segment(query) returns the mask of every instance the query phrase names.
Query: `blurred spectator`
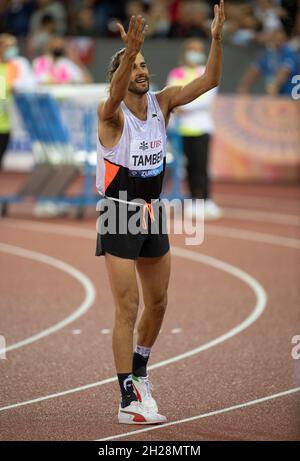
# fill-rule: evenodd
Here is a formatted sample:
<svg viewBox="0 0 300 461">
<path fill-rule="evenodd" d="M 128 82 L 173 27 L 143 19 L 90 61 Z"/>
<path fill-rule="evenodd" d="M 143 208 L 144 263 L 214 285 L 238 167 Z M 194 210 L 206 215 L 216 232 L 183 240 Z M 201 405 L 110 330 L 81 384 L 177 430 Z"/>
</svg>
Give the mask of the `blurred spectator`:
<svg viewBox="0 0 300 461">
<path fill-rule="evenodd" d="M 13 84 L 17 78 L 17 68 L 10 60 L 10 54 L 7 42 L 7 36 L 0 35 L 0 91 L 1 95 L 0 100 L 0 171 L 2 168 L 2 160 L 10 140 L 11 122 L 10 111 L 11 105 Z"/>
<path fill-rule="evenodd" d="M 171 20 L 169 11 L 168 6 L 168 2 L 161 0 L 153 0 L 152 4 L 148 7 L 148 17 L 147 21 L 149 29 L 148 30 L 147 36 L 155 38 L 158 37 L 158 38 L 167 37 L 169 34 L 171 26 Z"/>
<path fill-rule="evenodd" d="M 282 28 L 269 32 L 268 40 L 266 44 L 267 48 L 266 50 L 259 60 L 251 66 L 244 76 L 238 90 L 241 93 L 247 93 L 258 78 L 263 76 L 265 80 L 265 93 L 272 94 L 290 95 L 293 87 L 291 80 L 292 76 L 300 73 L 299 56 L 291 47 L 287 45 L 287 37 L 285 32 Z"/>
<path fill-rule="evenodd" d="M 238 45 L 245 45 L 252 41 L 256 40 L 257 32 L 262 28 L 261 22 L 255 17 L 253 8 L 250 3 L 241 3 L 240 1 L 236 3 L 228 2 L 227 1 L 225 6 L 226 20 L 224 31 L 224 36 L 231 42 Z"/>
<path fill-rule="evenodd" d="M 0 13 L 2 17 L 2 27 L 3 32 L 8 32 L 16 36 L 26 36 L 28 32 L 31 15 L 33 14 L 36 4 L 36 0 L 1 0 Z"/>
<path fill-rule="evenodd" d="M 97 33 L 99 35 L 104 36 L 108 34 L 108 30 L 107 26 L 110 22 L 109 20 L 115 16 L 115 12 L 116 6 L 119 2 L 111 2 L 111 0 L 93 0 L 93 6 L 95 13 L 95 17 Z M 128 2 L 121 2 L 119 3 L 123 3 L 123 4 Z"/>
<path fill-rule="evenodd" d="M 179 22 L 180 13 L 180 10 L 181 0 L 167 0 L 168 4 L 169 12 L 172 25 Z"/>
<path fill-rule="evenodd" d="M 6 62 L 14 65 L 16 69 L 16 78 L 14 79 L 13 88 L 16 89 L 31 89 L 35 86 L 36 82 L 30 61 L 25 57 L 20 55 L 20 51 L 18 45 L 17 38 L 9 34 L 2 34 L 2 42 L 5 49 L 5 54 Z"/>
<path fill-rule="evenodd" d="M 300 4 L 297 12 L 295 16 L 294 26 L 292 30 L 292 34 L 290 39 L 289 42 L 290 47 L 296 51 L 296 52 L 300 53 Z"/>
<path fill-rule="evenodd" d="M 208 19 L 208 9 L 207 5 L 203 2 L 197 3 L 191 3 L 190 12 L 190 18 L 189 22 L 190 24 L 190 28 L 188 31 L 188 37 L 196 37 L 205 38 L 210 36 L 210 25 Z"/>
<path fill-rule="evenodd" d="M 149 25 L 149 36 L 154 37 L 207 37 L 208 22 L 212 18 L 213 6 L 218 0 L 126 0 L 122 1 L 96 0 L 1 0 L 0 7 L 0 30 L 10 31 L 17 35 L 27 35 L 29 20 L 31 33 L 36 32 L 45 14 L 54 16 L 56 32 L 62 35 L 66 34 L 85 36 L 119 36 L 116 22 L 121 21 L 126 29 L 130 16 L 141 14 L 145 17 Z M 290 35 L 294 28 L 295 18 L 297 14 L 297 0 L 226 0 L 226 30 L 224 35 L 234 43 L 244 45 L 253 40 L 264 42 L 266 33 L 282 25 Z"/>
<path fill-rule="evenodd" d="M 170 30 L 170 37 L 208 37 L 209 35 L 208 13 L 208 9 L 206 4 L 202 1 L 198 2 L 192 1 L 185 1 L 179 4 L 179 9 L 177 22 L 173 23 Z"/>
<path fill-rule="evenodd" d="M 204 205 L 205 215 L 206 219 L 219 219 L 222 215 L 222 211 L 211 199 L 210 194 L 209 159 L 210 139 L 214 129 L 212 115 L 212 107 L 218 90 L 214 88 L 190 103 L 182 106 L 176 110 L 176 115 L 179 125 L 179 133 L 182 137 L 183 143 L 183 149 L 187 163 L 187 169 L 189 189 L 192 199 L 205 199 Z M 198 39 L 190 38 L 183 43 L 181 57 L 181 65 L 170 71 L 167 83 L 168 85 L 183 86 L 187 84 L 196 78 L 202 76 L 205 71 L 205 66 L 207 59 L 203 42 Z M 191 206 L 186 211 L 192 218 L 196 212 L 194 201 Z"/>
<path fill-rule="evenodd" d="M 46 13 L 42 18 L 38 30 L 29 38 L 28 49 L 28 54 L 31 59 L 41 55 L 45 53 L 50 39 L 56 32 L 56 22 L 54 18 L 51 14 Z"/>
<path fill-rule="evenodd" d="M 85 65 L 90 65 L 92 62 L 94 57 L 95 47 L 95 43 L 93 39 L 94 38 L 82 36 L 77 36 L 68 39 L 68 45 L 77 55 L 77 60 L 80 59 L 80 62 Z"/>
<path fill-rule="evenodd" d="M 145 12 L 145 8 L 143 2 L 140 0 L 128 0 L 128 2 L 126 2 L 125 11 L 126 15 L 129 21 L 132 15 L 136 16 L 139 15 L 143 15 Z"/>
<path fill-rule="evenodd" d="M 66 17 L 66 11 L 63 2 L 58 1 L 54 0 L 37 0 L 38 9 L 34 13 L 31 18 L 30 25 L 30 30 L 31 34 L 35 33 L 39 30 L 43 17 L 47 14 L 51 15 L 54 19 L 56 24 L 56 29 L 57 33 L 62 35 L 65 34 L 67 28 Z"/>
<path fill-rule="evenodd" d="M 178 37 L 182 38 L 187 36 L 187 31 L 189 27 L 189 24 L 188 24 L 190 16 L 189 14 L 189 10 L 188 6 L 192 3 L 189 0 L 188 4 L 180 2 L 179 1 L 176 5 L 176 14 L 172 17 L 175 18 L 173 17 L 177 18 L 172 21 L 172 23 L 171 28 L 169 33 L 169 37 Z M 173 12 L 174 14 L 174 9 Z"/>
<path fill-rule="evenodd" d="M 142 15 L 147 21 L 148 23 L 148 18 L 145 14 L 145 9 L 143 3 L 139 0 L 130 0 L 126 3 L 125 10 L 126 18 L 123 25 L 126 31 L 128 28 L 131 16 L 135 16 Z"/>
<path fill-rule="evenodd" d="M 92 78 L 88 70 L 82 63 L 78 52 L 75 47 L 69 46 L 67 47 L 63 37 L 56 36 L 51 39 L 49 44 L 48 53 L 36 58 L 33 63 L 34 73 L 39 83 L 48 84 L 58 84 L 81 83 L 92 83 Z"/>
<path fill-rule="evenodd" d="M 296 24 L 297 18 L 300 14 L 300 4 L 298 0 L 281 0 L 281 3 L 280 1 L 282 8 L 286 11 L 285 15 L 281 18 L 284 28 L 289 36 L 294 33 Z"/>
<path fill-rule="evenodd" d="M 284 17 L 286 14 L 285 10 L 278 5 L 274 4 L 273 0 L 256 0 L 254 8 L 254 13 L 257 19 L 261 22 L 262 26 L 263 32 L 269 32 L 276 29 L 282 27 L 281 17 Z"/>
<path fill-rule="evenodd" d="M 80 36 L 95 36 L 97 33 L 96 25 L 94 15 L 92 8 L 85 7 L 80 10 L 77 14 L 76 22 L 75 23 L 74 34 Z"/>
</svg>

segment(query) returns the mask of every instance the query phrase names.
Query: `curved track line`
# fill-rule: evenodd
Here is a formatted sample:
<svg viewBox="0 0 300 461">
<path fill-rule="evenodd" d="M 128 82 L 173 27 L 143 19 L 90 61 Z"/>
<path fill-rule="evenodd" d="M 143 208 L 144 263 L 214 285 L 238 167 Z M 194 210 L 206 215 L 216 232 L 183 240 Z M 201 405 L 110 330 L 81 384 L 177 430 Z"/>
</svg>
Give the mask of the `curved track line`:
<svg viewBox="0 0 300 461">
<path fill-rule="evenodd" d="M 32 343 L 52 334 L 58 331 L 76 320 L 81 316 L 86 313 L 88 309 L 92 306 L 95 300 L 95 288 L 89 278 L 77 269 L 70 265 L 60 260 L 41 253 L 29 250 L 9 244 L 0 243 L 0 251 L 4 252 L 43 263 L 65 272 L 77 280 L 84 287 L 85 293 L 85 298 L 78 308 L 70 315 L 61 321 L 50 327 L 30 337 L 16 343 L 7 346 L 5 350 L 7 352 L 17 349 Z"/>
<path fill-rule="evenodd" d="M 241 229 L 228 227 L 225 226 L 205 224 L 205 233 L 213 235 L 226 237 L 250 241 L 270 244 L 282 246 L 295 249 L 300 249 L 300 240 L 292 238 Z M 82 229 L 78 227 L 54 224 L 37 223 L 33 221 L 29 222 L 8 218 L 6 219 L 8 226 L 15 227 L 19 229 L 22 229 L 55 234 L 60 235 L 66 235 L 70 236 L 88 238 L 96 240 L 96 230 Z"/>
<path fill-rule="evenodd" d="M 230 264 L 207 255 L 194 252 L 176 247 L 171 247 L 172 253 L 176 256 L 205 264 L 228 273 L 242 281 L 252 289 L 256 297 L 256 304 L 250 315 L 241 323 L 226 333 L 198 347 L 169 359 L 162 361 L 157 364 L 148 367 L 148 369 L 158 368 L 192 356 L 219 344 L 229 339 L 238 334 L 247 328 L 257 320 L 263 312 L 266 306 L 267 300 L 267 296 L 265 290 L 256 279 L 240 269 Z"/>
<path fill-rule="evenodd" d="M 225 218 L 235 218 L 244 220 L 248 220 L 261 222 L 272 223 L 294 226 L 300 226 L 300 217 L 295 215 L 289 215 L 281 213 L 269 212 L 264 211 L 248 210 L 237 208 L 221 207 L 225 214 Z"/>
<path fill-rule="evenodd" d="M 167 423 L 129 432 L 100 439 L 95 441 L 105 441 L 117 439 L 141 433 L 160 429 L 171 426 L 193 421 L 221 414 L 240 409 L 265 402 L 273 399 L 283 397 L 300 391 L 300 387 L 297 387 L 268 396 L 264 397 L 225 408 L 213 411 L 195 416 Z"/>
<path fill-rule="evenodd" d="M 196 348 L 150 366 L 149 369 L 155 369 L 181 360 L 192 356 L 219 344 L 231 338 L 250 326 L 261 315 L 265 308 L 267 297 L 263 288 L 256 279 L 240 269 L 232 265 L 209 256 L 178 248 L 172 246 L 172 253 L 176 256 L 192 260 L 193 261 L 203 263 L 228 273 L 241 280 L 253 290 L 256 296 L 256 303 L 254 309 L 246 319 L 240 324 L 226 333 Z M 0 408 L 0 412 L 2 411 L 40 402 L 62 396 L 96 387 L 116 381 L 117 377 L 107 378 L 107 379 L 61 392 L 52 394 L 42 397 L 22 402 L 13 404 Z"/>
<path fill-rule="evenodd" d="M 300 240 L 292 238 L 263 233 L 254 231 L 251 231 L 223 226 L 209 225 L 205 224 L 205 232 L 211 235 L 218 236 L 226 237 L 243 240 L 276 245 L 282 246 L 295 249 L 300 249 Z"/>
</svg>

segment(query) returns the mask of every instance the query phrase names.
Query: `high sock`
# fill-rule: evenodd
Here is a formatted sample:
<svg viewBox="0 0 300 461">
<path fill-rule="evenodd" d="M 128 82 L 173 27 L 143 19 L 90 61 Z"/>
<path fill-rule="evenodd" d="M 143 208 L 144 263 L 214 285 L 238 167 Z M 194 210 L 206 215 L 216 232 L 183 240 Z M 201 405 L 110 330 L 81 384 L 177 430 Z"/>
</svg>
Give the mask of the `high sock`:
<svg viewBox="0 0 300 461">
<path fill-rule="evenodd" d="M 147 362 L 148 362 L 151 350 L 151 347 L 146 347 L 137 345 L 133 354 L 132 370 L 134 375 L 139 377 L 143 377 L 147 376 Z"/>
<path fill-rule="evenodd" d="M 132 374 L 130 373 L 120 373 L 119 375 L 118 373 L 118 377 L 121 393 L 121 407 L 123 408 L 129 405 L 133 401 L 137 401 L 137 398 L 135 393 L 134 390 L 132 382 Z"/>
</svg>

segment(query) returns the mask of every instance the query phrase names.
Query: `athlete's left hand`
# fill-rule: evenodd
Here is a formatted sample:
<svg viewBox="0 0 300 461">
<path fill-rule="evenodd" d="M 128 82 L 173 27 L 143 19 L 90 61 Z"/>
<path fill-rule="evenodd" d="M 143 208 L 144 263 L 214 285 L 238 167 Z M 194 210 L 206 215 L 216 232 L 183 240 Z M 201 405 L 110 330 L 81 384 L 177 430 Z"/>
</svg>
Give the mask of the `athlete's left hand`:
<svg viewBox="0 0 300 461">
<path fill-rule="evenodd" d="M 225 20 L 224 4 L 224 0 L 220 0 L 220 4 L 214 6 L 214 18 L 211 25 L 211 30 L 212 38 L 215 40 L 221 40 L 222 38 L 222 30 Z"/>
</svg>

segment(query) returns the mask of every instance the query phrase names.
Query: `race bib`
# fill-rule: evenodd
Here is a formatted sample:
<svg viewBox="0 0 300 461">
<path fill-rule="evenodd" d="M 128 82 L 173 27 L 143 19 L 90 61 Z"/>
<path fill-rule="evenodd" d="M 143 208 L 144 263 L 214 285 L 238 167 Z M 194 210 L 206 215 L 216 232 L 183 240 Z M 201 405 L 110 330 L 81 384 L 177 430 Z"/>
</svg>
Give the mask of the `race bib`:
<svg viewBox="0 0 300 461">
<path fill-rule="evenodd" d="M 137 177 L 143 177 L 145 178 L 155 176 L 159 174 L 163 171 L 163 144 L 161 139 L 154 140 L 148 139 L 143 138 L 143 140 L 132 140 L 130 147 L 130 165 L 129 172 L 130 176 Z"/>
</svg>

